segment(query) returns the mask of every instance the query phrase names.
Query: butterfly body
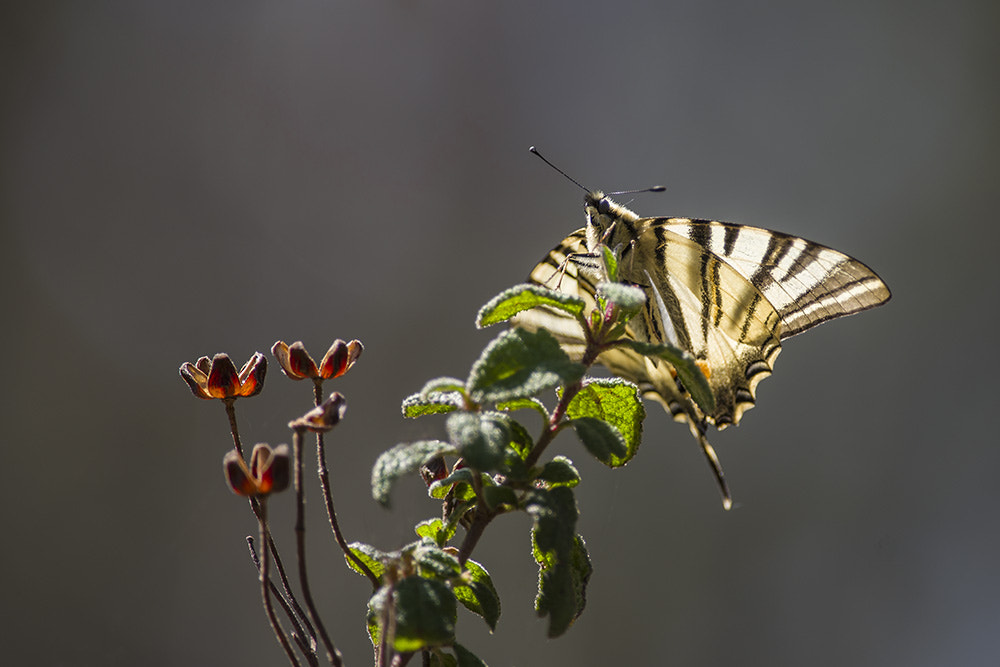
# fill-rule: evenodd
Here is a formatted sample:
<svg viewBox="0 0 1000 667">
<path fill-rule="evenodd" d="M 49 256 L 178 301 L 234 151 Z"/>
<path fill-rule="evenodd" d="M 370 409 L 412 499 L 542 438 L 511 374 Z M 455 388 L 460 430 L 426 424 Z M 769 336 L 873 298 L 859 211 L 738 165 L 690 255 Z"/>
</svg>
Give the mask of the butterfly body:
<svg viewBox="0 0 1000 667">
<path fill-rule="evenodd" d="M 586 227 L 568 236 L 531 271 L 529 281 L 579 296 L 595 307 L 597 283 L 607 279 L 600 246 L 612 248 L 617 260 L 617 279 L 644 288 L 647 297 L 644 310 L 629 322 L 625 335 L 640 341 L 671 344 L 692 354 L 705 372 L 715 400 L 714 412 L 706 414 L 693 402 L 666 361 L 650 359 L 623 348 L 610 349 L 597 359 L 613 373 L 636 383 L 644 397 L 658 401 L 677 419 L 688 421 L 711 462 L 726 493 L 720 467 L 704 436 L 708 423 L 719 428 L 739 422 L 744 411 L 754 406 L 756 385 L 771 372 L 783 340 L 827 320 L 879 306 L 891 297 L 888 288 L 871 269 L 849 256 L 813 242 L 769 230 L 730 223 L 678 217 L 641 217 L 598 191 L 589 191 L 585 198 Z M 553 309 L 538 308 L 518 314 L 513 323 L 530 329 L 545 328 L 554 334 L 571 357 L 579 358 L 584 348 L 584 335 L 576 321 Z"/>
</svg>

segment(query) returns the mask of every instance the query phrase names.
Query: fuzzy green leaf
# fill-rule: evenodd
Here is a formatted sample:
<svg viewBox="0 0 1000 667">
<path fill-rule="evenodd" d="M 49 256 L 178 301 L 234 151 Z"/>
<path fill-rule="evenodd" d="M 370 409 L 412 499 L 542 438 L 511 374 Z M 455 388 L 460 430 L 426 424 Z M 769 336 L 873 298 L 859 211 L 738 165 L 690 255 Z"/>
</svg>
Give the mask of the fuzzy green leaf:
<svg viewBox="0 0 1000 667">
<path fill-rule="evenodd" d="M 550 416 L 544 404 L 536 398 L 522 398 L 497 403 L 496 408 L 503 411 L 512 412 L 518 410 L 529 408 L 538 412 L 546 422 L 549 420 Z"/>
<path fill-rule="evenodd" d="M 429 667 L 458 667 L 458 662 L 456 657 L 450 654 L 443 652 L 439 647 L 431 650 L 429 662 Z"/>
<path fill-rule="evenodd" d="M 429 381 L 421 388 L 420 395 L 427 397 L 435 393 L 440 394 L 457 392 L 462 394 L 465 390 L 465 383 L 459 379 L 451 377 L 439 377 Z"/>
<path fill-rule="evenodd" d="M 628 320 L 641 310 L 646 300 L 645 292 L 641 288 L 616 282 L 601 282 L 598 286 L 598 294 L 617 306 L 623 319 Z"/>
<path fill-rule="evenodd" d="M 618 271 L 618 260 L 613 250 L 605 244 L 600 245 L 603 256 L 605 271 L 608 281 L 615 282 L 617 281 Z"/>
<path fill-rule="evenodd" d="M 454 535 L 456 531 L 454 526 L 448 527 L 440 517 L 423 521 L 419 523 L 415 526 L 415 531 L 417 535 L 431 540 L 436 543 L 439 547 L 443 547 Z"/>
<path fill-rule="evenodd" d="M 586 303 L 580 298 L 561 292 L 545 288 L 538 285 L 522 284 L 506 290 L 482 307 L 476 319 L 477 327 L 483 328 L 509 319 L 518 313 L 539 306 L 546 306 L 563 311 L 572 316 L 577 317 L 583 312 Z"/>
<path fill-rule="evenodd" d="M 403 443 L 396 446 L 380 455 L 374 466 L 372 474 L 372 491 L 374 499 L 384 506 L 388 507 L 391 489 L 396 480 L 403 475 L 417 471 L 422 465 L 433 458 L 442 454 L 451 454 L 455 452 L 453 444 L 440 441 L 433 440 L 410 443 Z"/>
<path fill-rule="evenodd" d="M 448 416 L 446 427 L 450 440 L 456 445 L 458 453 L 462 456 L 467 466 L 482 471 L 495 471 L 505 459 L 505 450 L 511 439 L 510 431 L 504 419 L 498 415 L 487 413 L 458 412 Z"/>
<path fill-rule="evenodd" d="M 388 586 L 383 585 L 370 598 L 367 605 L 367 627 L 370 639 L 374 647 L 378 647 L 380 643 L 381 633 L 380 623 L 388 601 Z"/>
<path fill-rule="evenodd" d="M 470 651 L 456 642 L 452 647 L 457 659 L 457 667 L 489 667 L 486 663 Z"/>
<path fill-rule="evenodd" d="M 427 415 L 452 412 L 464 406 L 462 395 L 458 392 L 448 392 L 446 393 L 432 393 L 425 395 L 418 393 L 407 397 L 403 402 L 401 407 L 404 418 L 414 418 Z"/>
<path fill-rule="evenodd" d="M 458 561 L 457 557 L 445 551 L 440 547 L 425 542 L 414 549 L 412 554 L 419 573 L 422 577 L 441 580 L 448 580 L 461 573 L 461 566 Z"/>
<path fill-rule="evenodd" d="M 483 498 L 488 508 L 492 510 L 503 504 L 511 505 L 516 507 L 518 502 L 516 492 L 512 488 L 505 486 L 489 486 L 483 488 Z"/>
<path fill-rule="evenodd" d="M 409 576 L 396 583 L 393 593 L 393 597 L 396 607 L 395 632 L 393 647 L 398 652 L 411 652 L 420 650 L 426 647 L 452 644 L 454 640 L 454 631 L 457 618 L 457 605 L 455 596 L 445 583 L 416 576 Z"/>
<path fill-rule="evenodd" d="M 550 488 L 561 486 L 574 487 L 579 484 L 581 478 L 577 470 L 570 459 L 560 456 L 556 456 L 553 460 L 546 463 L 543 467 L 537 478 L 545 483 Z"/>
<path fill-rule="evenodd" d="M 384 564 L 388 554 L 379 550 L 372 546 L 364 543 L 356 542 L 352 542 L 348 546 L 351 552 L 359 558 L 371 571 L 380 581 L 385 568 Z M 365 574 L 357 565 L 354 561 L 345 555 L 345 561 L 350 568 L 359 574 Z"/>
<path fill-rule="evenodd" d="M 617 461 L 622 461 L 628 452 L 623 436 L 617 428 L 606 422 L 593 417 L 581 417 L 568 422 L 574 429 L 587 450 L 597 459 L 610 467 Z"/>
<path fill-rule="evenodd" d="M 623 439 L 625 450 L 624 454 L 613 454 L 607 459 L 597 458 L 611 467 L 620 467 L 634 457 L 641 442 L 643 422 L 645 418 L 645 409 L 634 384 L 617 378 L 597 378 L 587 380 L 582 389 L 574 396 L 567 409 L 567 416 L 573 420 L 585 417 L 592 417 L 606 422 L 615 428 Z M 583 440 L 584 435 L 578 427 L 577 432 Z"/>
<path fill-rule="evenodd" d="M 471 487 L 475 473 L 469 468 L 463 468 L 455 470 L 445 478 L 436 481 L 432 483 L 428 490 L 429 496 L 439 500 L 444 499 L 454 485 Z M 470 487 L 468 493 L 461 490 L 457 491 L 458 497 L 463 498 L 474 497 Z"/>
<path fill-rule="evenodd" d="M 668 344 L 655 344 L 626 339 L 622 339 L 617 344 L 627 347 L 644 356 L 662 359 L 671 364 L 677 373 L 679 379 L 693 400 L 704 413 L 711 414 L 715 412 L 715 405 L 714 396 L 707 379 L 691 354 Z"/>
<path fill-rule="evenodd" d="M 470 582 L 466 585 L 455 585 L 454 590 L 455 596 L 461 604 L 471 611 L 481 616 L 487 624 L 492 632 L 495 628 L 501 612 L 500 603 L 498 595 L 488 571 L 480 564 L 472 560 L 467 560 L 465 564 L 468 573 L 465 578 Z"/>
<path fill-rule="evenodd" d="M 564 486 L 548 490 L 534 490 L 526 500 L 525 509 L 535 520 L 532 532 L 532 544 L 534 557 L 539 566 L 539 587 L 535 603 L 536 610 L 540 616 L 549 616 L 548 637 L 554 637 L 562 635 L 583 610 L 585 603 L 585 590 L 590 573 L 584 564 L 589 565 L 589 558 L 581 558 L 579 551 L 584 545 L 574 531 L 578 515 L 574 494 L 570 488 Z"/>
<path fill-rule="evenodd" d="M 468 384 L 470 395 L 477 403 L 509 401 L 519 398 L 527 398 L 558 385 L 573 383 L 582 376 L 584 369 L 582 365 L 572 362 L 552 335 L 546 329 L 532 332 L 516 328 L 504 332 L 490 343 L 472 367 Z"/>
</svg>

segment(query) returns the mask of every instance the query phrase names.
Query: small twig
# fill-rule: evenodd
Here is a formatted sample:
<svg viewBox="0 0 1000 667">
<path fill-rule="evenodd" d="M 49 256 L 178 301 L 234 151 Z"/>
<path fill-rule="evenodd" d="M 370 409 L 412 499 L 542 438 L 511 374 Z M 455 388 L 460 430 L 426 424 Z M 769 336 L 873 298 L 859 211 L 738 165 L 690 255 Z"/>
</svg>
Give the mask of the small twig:
<svg viewBox="0 0 1000 667">
<path fill-rule="evenodd" d="M 270 623 L 279 643 L 284 650 L 289 660 L 294 667 L 301 667 L 286 635 L 277 618 L 270 600 L 269 573 L 270 559 L 269 554 L 270 550 L 266 545 L 267 524 L 266 499 L 261 499 L 259 506 L 260 510 L 259 519 L 259 541 L 265 545 L 262 551 L 261 563 L 259 571 L 259 579 L 261 583 L 261 592 L 263 604 Z"/>
<path fill-rule="evenodd" d="M 307 644 L 307 636 L 304 632 L 298 618 L 292 610 L 287 601 L 270 579 L 268 583 L 272 594 L 278 601 L 293 627 L 292 638 L 310 664 L 314 667 L 318 665 L 313 643 L 311 639 L 312 635 L 309 635 L 310 640 Z M 254 539 L 251 535 L 246 538 L 251 559 L 258 574 L 260 573 L 261 563 L 254 546 Z"/>
<path fill-rule="evenodd" d="M 295 529 L 297 541 L 298 568 L 301 588 L 306 607 L 313 624 L 317 629 L 326 649 L 328 662 L 335 667 L 342 667 L 342 660 L 340 654 L 334 646 L 320 618 L 313 601 L 307 575 L 305 551 L 304 496 L 302 481 L 302 443 L 303 429 L 294 429 L 293 434 L 294 466 L 294 483 L 296 494 L 296 520 Z"/>
</svg>

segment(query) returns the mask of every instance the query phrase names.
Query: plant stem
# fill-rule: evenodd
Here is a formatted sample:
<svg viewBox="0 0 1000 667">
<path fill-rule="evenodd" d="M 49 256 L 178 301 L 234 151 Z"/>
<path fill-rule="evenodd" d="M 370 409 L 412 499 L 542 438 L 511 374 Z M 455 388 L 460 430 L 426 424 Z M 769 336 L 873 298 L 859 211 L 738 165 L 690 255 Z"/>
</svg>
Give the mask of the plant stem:
<svg viewBox="0 0 1000 667">
<path fill-rule="evenodd" d="M 307 575 L 305 551 L 304 500 L 304 492 L 302 482 L 302 446 L 303 429 L 296 429 L 293 433 L 294 465 L 294 482 L 296 493 L 296 520 L 295 529 L 297 540 L 297 552 L 300 583 L 304 600 L 310 617 L 314 625 L 318 630 L 327 652 L 327 658 L 331 665 L 338 667 L 342 666 L 341 656 L 334 646 L 320 618 L 313 601 Z"/>
<path fill-rule="evenodd" d="M 260 511 L 259 518 L 259 540 L 263 546 L 259 575 L 263 605 L 272 628 L 280 644 L 284 650 L 291 664 L 297 667 L 301 667 L 284 631 L 281 627 L 275 614 L 270 597 L 269 577 L 270 551 L 266 543 L 267 525 L 266 500 L 262 498 L 259 504 Z"/>
<path fill-rule="evenodd" d="M 230 426 L 231 433 L 233 438 L 235 448 L 241 457 L 244 457 L 236 419 L 235 410 L 235 398 L 227 398 L 223 400 Z"/>
<path fill-rule="evenodd" d="M 372 583 L 374 589 L 378 588 L 380 584 L 378 578 L 371 570 L 349 547 L 340 529 L 335 510 L 326 462 L 324 442 L 322 433 L 317 433 L 317 450 L 318 474 L 325 502 L 328 519 L 336 541 L 344 553 Z"/>
<path fill-rule="evenodd" d="M 286 596 L 290 602 L 296 613 L 304 625 L 313 644 L 315 644 L 316 632 L 309 620 L 305 611 L 298 602 L 292 590 L 284 565 L 268 527 L 266 544 L 269 548 Z M 250 497 L 249 500 L 251 508 L 258 520 L 260 520 L 259 508 L 257 499 Z"/>
<path fill-rule="evenodd" d="M 325 454 L 324 438 L 322 432 L 317 432 L 317 456 L 318 474 L 325 503 L 329 522 L 336 541 L 344 553 L 372 583 L 374 590 L 378 588 L 380 584 L 378 578 L 371 570 L 349 547 L 340 529 L 334 505 Z M 314 379 L 314 404 L 318 407 L 322 402 L 322 380 Z"/>
<path fill-rule="evenodd" d="M 394 586 L 395 584 L 395 573 L 391 572 L 387 572 L 388 584 L 382 612 L 381 625 L 381 632 L 377 655 L 377 661 L 378 667 L 389 667 L 391 661 L 390 638 L 394 636 L 395 628 Z"/>
<path fill-rule="evenodd" d="M 563 419 L 570 403 L 583 386 L 583 378 L 565 388 L 559 401 L 552 413 L 548 424 L 536 443 L 525 459 L 525 464 L 529 467 L 535 465 L 547 446 L 548 446 L 560 429 Z M 585 371 L 591 367 L 602 350 L 599 344 L 591 341 L 588 334 L 588 343 L 581 361 Z"/>
<path fill-rule="evenodd" d="M 288 618 L 293 627 L 292 638 L 311 666 L 316 667 L 318 664 L 314 649 L 307 642 L 307 637 L 311 640 L 312 634 L 306 635 L 295 614 L 286 599 L 272 582 L 268 581 L 269 588 Z M 254 546 L 254 537 L 247 536 L 247 541 L 251 559 L 256 570 L 260 573 L 261 563 Z"/>
</svg>

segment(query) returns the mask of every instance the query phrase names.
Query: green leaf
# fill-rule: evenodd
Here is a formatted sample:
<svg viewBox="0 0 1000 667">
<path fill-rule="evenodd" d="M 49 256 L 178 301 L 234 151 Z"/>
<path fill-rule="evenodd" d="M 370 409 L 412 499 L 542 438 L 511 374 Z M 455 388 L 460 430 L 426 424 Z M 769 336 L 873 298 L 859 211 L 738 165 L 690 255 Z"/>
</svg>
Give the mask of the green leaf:
<svg viewBox="0 0 1000 667">
<path fill-rule="evenodd" d="M 374 647 L 378 647 L 380 642 L 381 634 L 381 623 L 388 599 L 388 586 L 384 585 L 370 597 L 367 606 L 367 626 L 370 639 Z"/>
<path fill-rule="evenodd" d="M 444 653 L 440 648 L 435 648 L 431 650 L 429 663 L 429 667 L 458 667 L 458 663 L 457 658 L 447 653 Z"/>
<path fill-rule="evenodd" d="M 532 542 L 533 554 L 539 566 L 539 587 L 535 603 L 536 610 L 540 616 L 549 616 L 548 637 L 554 637 L 562 635 L 583 610 L 585 603 L 585 587 L 590 574 L 583 563 L 589 564 L 589 558 L 581 558 L 579 551 L 584 546 L 574 531 L 578 515 L 574 494 L 570 488 L 564 486 L 548 490 L 533 490 L 526 500 L 525 509 L 535 520 L 532 532 Z"/>
<path fill-rule="evenodd" d="M 494 471 L 505 461 L 505 450 L 511 439 L 509 428 L 504 420 L 497 415 L 486 413 L 456 412 L 447 418 L 446 427 L 450 440 L 456 445 L 458 452 L 463 458 L 467 466 L 482 471 Z"/>
<path fill-rule="evenodd" d="M 645 416 L 645 410 L 635 385 L 619 378 L 596 378 L 587 380 L 583 387 L 572 399 L 567 409 L 567 417 L 573 420 L 588 417 L 599 419 L 613 426 L 622 438 L 626 451 L 622 454 L 612 453 L 609 459 L 597 458 L 611 467 L 621 467 L 635 456 L 641 442 L 642 426 Z M 578 427 L 577 434 L 583 439 L 584 435 Z"/>
<path fill-rule="evenodd" d="M 598 286 L 598 294 L 616 305 L 620 313 L 619 317 L 627 321 L 637 314 L 644 306 L 646 299 L 645 293 L 642 288 L 615 282 L 601 282 Z"/>
<path fill-rule="evenodd" d="M 457 620 L 457 605 L 455 595 L 445 583 L 416 576 L 409 576 L 396 583 L 393 593 L 393 599 L 396 607 L 395 632 L 393 647 L 398 652 L 414 652 L 426 647 L 453 644 L 455 624 Z"/>
<path fill-rule="evenodd" d="M 618 261 L 614 251 L 605 244 L 601 244 L 601 248 L 604 261 L 605 271 L 608 281 L 615 282 L 617 281 L 618 271 Z"/>
<path fill-rule="evenodd" d="M 486 663 L 460 644 L 454 643 L 452 647 L 457 659 L 457 667 L 489 667 Z"/>
<path fill-rule="evenodd" d="M 693 400 L 704 413 L 711 414 L 715 412 L 715 405 L 714 396 L 707 379 L 691 354 L 668 344 L 655 344 L 626 339 L 621 339 L 615 344 L 627 347 L 644 356 L 662 359 L 671 364 L 677 373 L 679 379 Z"/>
<path fill-rule="evenodd" d="M 402 407 L 403 416 L 407 418 L 414 418 L 427 415 L 452 412 L 463 407 L 464 403 L 461 394 L 457 392 L 450 392 L 446 393 L 432 393 L 426 396 L 419 393 L 412 395 L 403 400 Z"/>
<path fill-rule="evenodd" d="M 446 518 L 446 525 L 449 529 L 454 531 L 462 517 L 470 510 L 476 506 L 477 502 L 473 495 L 472 499 L 459 501 L 454 505 Z"/>
<path fill-rule="evenodd" d="M 413 551 L 412 556 L 418 568 L 418 572 L 422 577 L 440 580 L 449 580 L 461 573 L 462 569 L 457 557 L 445 551 L 439 546 L 425 543 L 416 547 Z"/>
<path fill-rule="evenodd" d="M 493 510 L 503 504 L 510 505 L 516 507 L 518 503 L 516 492 L 512 488 L 505 486 L 490 486 L 483 488 L 483 498 L 489 509 Z"/>
<path fill-rule="evenodd" d="M 352 542 L 348 546 L 351 552 L 355 555 L 381 580 L 385 567 L 384 562 L 389 555 L 368 544 L 357 542 Z M 345 555 L 345 561 L 350 568 L 359 574 L 364 575 L 365 573 L 360 569 L 354 561 Z"/>
<path fill-rule="evenodd" d="M 500 603 L 498 595 L 488 571 L 480 564 L 472 560 L 467 560 L 465 564 L 468 574 L 462 579 L 467 579 L 470 583 L 463 585 L 455 585 L 454 590 L 455 596 L 461 604 L 474 613 L 482 617 L 492 632 L 495 628 L 501 612 Z"/>
<path fill-rule="evenodd" d="M 388 507 L 391 489 L 396 480 L 403 475 L 416 471 L 425 463 L 433 458 L 442 454 L 455 454 L 454 446 L 449 443 L 435 440 L 410 443 L 403 443 L 396 446 L 380 455 L 374 466 L 372 474 L 372 491 L 374 499 L 384 506 Z"/>
<path fill-rule="evenodd" d="M 509 401 L 514 399 L 530 397 L 561 384 L 569 384 L 579 379 L 585 370 L 582 365 L 572 362 L 552 335 L 546 329 L 532 332 L 516 328 L 504 332 L 490 343 L 472 367 L 468 384 L 470 394 L 477 403 Z"/>
<path fill-rule="evenodd" d="M 476 319 L 477 327 L 482 328 L 507 320 L 522 311 L 541 306 L 546 306 L 563 311 L 572 316 L 577 317 L 584 311 L 585 303 L 581 298 L 535 285 L 523 284 L 506 290 L 482 307 Z"/>
<path fill-rule="evenodd" d="M 522 398 L 496 403 L 496 409 L 504 411 L 511 412 L 523 409 L 532 409 L 537 411 L 542 416 L 543 420 L 547 422 L 550 416 L 544 404 L 536 398 Z"/>
<path fill-rule="evenodd" d="M 557 456 L 552 460 L 545 464 L 542 469 L 537 478 L 545 483 L 550 488 L 561 486 L 574 487 L 579 484 L 581 479 L 577 470 L 573 465 L 571 460 L 565 457 Z"/>
<path fill-rule="evenodd" d="M 582 417 L 575 419 L 569 420 L 569 424 L 574 428 L 585 447 L 593 456 L 610 467 L 617 461 L 622 461 L 627 454 L 627 448 L 623 437 L 617 428 L 606 422 L 593 417 Z"/>
<path fill-rule="evenodd" d="M 433 394 L 457 393 L 461 394 L 465 392 L 465 383 L 459 379 L 451 377 L 441 377 L 429 380 L 419 392 L 421 396 L 427 397 Z"/>
<path fill-rule="evenodd" d="M 417 535 L 434 541 L 439 547 L 443 547 L 454 535 L 456 531 L 454 526 L 448 527 L 440 517 L 419 522 L 415 527 L 415 531 Z"/>
<path fill-rule="evenodd" d="M 453 485 L 464 486 L 469 485 L 470 489 L 467 494 L 465 491 L 456 489 L 456 494 L 461 498 L 470 498 L 474 496 L 471 487 L 474 475 L 472 469 L 463 467 L 455 470 L 445 478 L 436 481 L 431 484 L 428 490 L 429 496 L 436 499 L 441 500 L 451 491 Z"/>
</svg>

